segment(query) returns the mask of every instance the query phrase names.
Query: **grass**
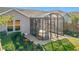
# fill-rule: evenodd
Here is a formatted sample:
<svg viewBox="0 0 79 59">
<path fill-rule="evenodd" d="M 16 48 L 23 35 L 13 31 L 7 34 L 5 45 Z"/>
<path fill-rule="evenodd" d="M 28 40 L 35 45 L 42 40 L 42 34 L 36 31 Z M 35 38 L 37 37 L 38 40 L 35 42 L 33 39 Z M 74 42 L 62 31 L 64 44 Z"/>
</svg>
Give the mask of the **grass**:
<svg viewBox="0 0 79 59">
<path fill-rule="evenodd" d="M 61 40 L 53 41 L 48 43 L 44 45 L 43 46 L 46 51 L 73 51 L 75 47 L 71 42 L 70 43 L 68 39 L 63 39 Z"/>
<path fill-rule="evenodd" d="M 64 39 L 61 41 L 63 46 L 66 51 L 73 51 L 75 47 L 68 39 Z"/>
<path fill-rule="evenodd" d="M 75 47 L 75 49 L 79 51 L 79 38 L 68 38 L 68 39 Z"/>
</svg>

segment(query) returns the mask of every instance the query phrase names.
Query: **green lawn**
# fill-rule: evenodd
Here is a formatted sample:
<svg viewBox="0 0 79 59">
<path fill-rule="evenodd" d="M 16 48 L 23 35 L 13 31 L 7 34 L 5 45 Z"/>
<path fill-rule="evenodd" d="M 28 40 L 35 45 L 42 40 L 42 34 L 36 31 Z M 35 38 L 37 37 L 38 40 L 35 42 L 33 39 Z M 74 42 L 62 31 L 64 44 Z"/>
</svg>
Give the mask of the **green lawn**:
<svg viewBox="0 0 79 59">
<path fill-rule="evenodd" d="M 44 45 L 43 46 L 46 51 L 74 51 L 75 46 L 70 42 L 69 41 L 68 39 L 63 39 L 61 40 L 53 41 L 48 43 Z"/>
</svg>

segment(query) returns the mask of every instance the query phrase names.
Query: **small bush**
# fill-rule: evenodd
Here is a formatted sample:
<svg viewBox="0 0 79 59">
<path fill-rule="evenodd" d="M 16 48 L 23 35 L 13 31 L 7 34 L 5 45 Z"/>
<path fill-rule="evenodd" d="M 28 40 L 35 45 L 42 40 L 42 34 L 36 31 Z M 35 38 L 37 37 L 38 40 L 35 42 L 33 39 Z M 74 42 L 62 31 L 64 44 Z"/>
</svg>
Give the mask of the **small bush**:
<svg viewBox="0 0 79 59">
<path fill-rule="evenodd" d="M 5 39 L 3 38 L 7 36 L 7 35 L 6 31 L 2 31 L 1 33 L 0 31 L 0 38 L 3 39 Z"/>
<path fill-rule="evenodd" d="M 79 38 L 79 32 L 69 31 L 71 30 L 66 30 L 65 29 L 64 34 L 68 35 Z"/>
<path fill-rule="evenodd" d="M 15 47 L 10 37 L 7 37 L 1 40 L 1 41 L 3 49 L 5 49 L 7 51 L 14 51 L 15 49 Z"/>
</svg>

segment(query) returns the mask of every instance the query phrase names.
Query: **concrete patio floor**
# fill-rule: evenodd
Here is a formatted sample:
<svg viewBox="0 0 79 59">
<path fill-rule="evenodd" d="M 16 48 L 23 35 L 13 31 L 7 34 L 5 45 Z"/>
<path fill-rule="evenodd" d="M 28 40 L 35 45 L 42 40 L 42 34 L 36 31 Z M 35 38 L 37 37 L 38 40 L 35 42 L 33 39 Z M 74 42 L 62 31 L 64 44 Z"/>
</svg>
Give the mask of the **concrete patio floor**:
<svg viewBox="0 0 79 59">
<path fill-rule="evenodd" d="M 40 40 L 39 40 L 35 37 L 31 35 L 30 34 L 28 38 L 31 42 L 32 41 L 36 44 L 44 45 L 45 44 L 49 42 L 51 41 L 49 40 L 42 40 L 44 41 Z"/>
</svg>

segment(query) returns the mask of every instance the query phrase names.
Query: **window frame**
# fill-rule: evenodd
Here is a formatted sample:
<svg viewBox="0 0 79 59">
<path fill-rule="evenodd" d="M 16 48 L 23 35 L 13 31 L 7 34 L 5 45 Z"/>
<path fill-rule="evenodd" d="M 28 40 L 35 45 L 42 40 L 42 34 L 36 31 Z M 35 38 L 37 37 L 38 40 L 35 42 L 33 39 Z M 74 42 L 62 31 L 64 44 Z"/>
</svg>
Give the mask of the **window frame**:
<svg viewBox="0 0 79 59">
<path fill-rule="evenodd" d="M 7 32 L 16 32 L 21 30 L 21 28 L 19 29 L 20 30 L 16 30 L 16 26 L 15 23 L 16 25 L 16 20 L 12 20 L 13 22 L 13 30 L 12 31 L 8 31 L 8 24 L 6 24 L 7 28 Z M 21 26 L 20 24 L 20 28 Z M 19 21 L 20 21 L 20 20 L 19 19 Z"/>
</svg>

